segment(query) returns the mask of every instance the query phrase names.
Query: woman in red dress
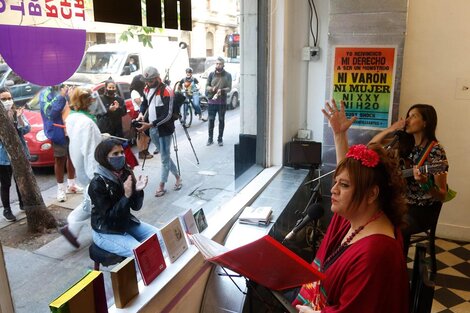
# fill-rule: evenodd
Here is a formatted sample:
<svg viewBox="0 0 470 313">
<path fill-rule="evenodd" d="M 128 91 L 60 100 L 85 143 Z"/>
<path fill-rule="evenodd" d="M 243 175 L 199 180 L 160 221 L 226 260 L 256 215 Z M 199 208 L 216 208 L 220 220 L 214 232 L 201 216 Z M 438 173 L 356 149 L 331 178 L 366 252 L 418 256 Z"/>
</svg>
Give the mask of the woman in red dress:
<svg viewBox="0 0 470 313">
<path fill-rule="evenodd" d="M 387 155 L 386 151 L 379 145 L 356 145 L 348 148 L 347 130 L 357 118 L 347 119 L 343 102 L 338 110 L 333 100 L 331 105 L 327 103 L 323 112 L 331 125 L 334 135 L 338 165 L 334 175 L 334 181 L 331 190 L 331 209 L 334 214 L 315 259 L 312 265 L 327 275 L 324 280 L 304 285 L 293 303 L 301 313 L 313 312 L 382 313 L 399 313 L 408 312 L 408 302 L 409 286 L 406 264 L 402 251 L 402 240 L 399 228 L 406 209 L 404 194 L 405 185 L 395 160 Z"/>
</svg>

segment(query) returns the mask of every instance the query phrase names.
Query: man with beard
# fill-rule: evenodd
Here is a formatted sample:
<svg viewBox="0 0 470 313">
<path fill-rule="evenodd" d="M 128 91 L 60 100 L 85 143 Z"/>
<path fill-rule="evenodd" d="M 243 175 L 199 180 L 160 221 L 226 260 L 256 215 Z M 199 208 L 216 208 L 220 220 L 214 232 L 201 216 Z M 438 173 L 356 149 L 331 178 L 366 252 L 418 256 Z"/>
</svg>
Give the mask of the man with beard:
<svg viewBox="0 0 470 313">
<path fill-rule="evenodd" d="M 219 146 L 223 146 L 223 135 L 225 123 L 225 115 L 227 107 L 226 103 L 227 101 L 227 95 L 230 91 L 232 87 L 232 75 L 224 70 L 224 58 L 218 57 L 216 63 L 215 71 L 209 74 L 206 85 L 206 95 L 208 98 L 208 117 L 209 121 L 208 128 L 208 136 L 207 146 L 212 145 L 213 143 L 213 134 L 216 114 L 218 114 L 219 122 L 219 131 L 217 140 Z"/>
</svg>

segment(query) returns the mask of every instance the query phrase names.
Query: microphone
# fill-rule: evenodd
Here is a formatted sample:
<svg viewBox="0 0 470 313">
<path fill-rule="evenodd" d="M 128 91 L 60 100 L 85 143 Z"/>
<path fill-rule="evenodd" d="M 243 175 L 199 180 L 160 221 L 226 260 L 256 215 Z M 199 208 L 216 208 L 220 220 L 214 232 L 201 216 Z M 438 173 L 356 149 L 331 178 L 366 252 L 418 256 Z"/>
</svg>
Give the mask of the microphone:
<svg viewBox="0 0 470 313">
<path fill-rule="evenodd" d="M 283 241 L 287 240 L 291 240 L 295 235 L 297 233 L 302 229 L 310 222 L 313 220 L 317 220 L 322 217 L 324 213 L 324 209 L 321 204 L 317 203 L 313 204 L 312 204 L 308 207 L 308 211 L 306 216 L 299 222 L 297 224 L 292 230 L 292 231 L 287 234 Z"/>
<path fill-rule="evenodd" d="M 394 135 L 394 139 L 389 144 L 384 147 L 386 150 L 390 149 L 407 133 L 403 130 L 397 130 L 392 134 Z"/>
</svg>

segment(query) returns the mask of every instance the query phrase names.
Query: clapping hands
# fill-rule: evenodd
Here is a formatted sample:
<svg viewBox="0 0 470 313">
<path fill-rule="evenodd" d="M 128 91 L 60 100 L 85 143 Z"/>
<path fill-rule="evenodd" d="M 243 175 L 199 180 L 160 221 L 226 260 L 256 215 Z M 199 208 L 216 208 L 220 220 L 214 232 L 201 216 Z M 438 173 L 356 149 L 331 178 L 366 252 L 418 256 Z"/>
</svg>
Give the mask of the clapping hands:
<svg viewBox="0 0 470 313">
<path fill-rule="evenodd" d="M 147 185 L 148 181 L 148 176 L 144 176 L 140 175 L 139 176 L 136 183 L 136 191 L 140 191 L 144 189 Z"/>
</svg>

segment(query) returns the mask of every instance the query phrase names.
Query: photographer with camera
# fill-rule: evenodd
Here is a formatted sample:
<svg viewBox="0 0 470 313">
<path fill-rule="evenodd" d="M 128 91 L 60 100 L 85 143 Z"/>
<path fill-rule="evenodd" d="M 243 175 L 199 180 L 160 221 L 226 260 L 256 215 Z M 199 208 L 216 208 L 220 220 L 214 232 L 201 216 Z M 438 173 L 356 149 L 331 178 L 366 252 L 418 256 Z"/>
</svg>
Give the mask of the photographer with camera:
<svg viewBox="0 0 470 313">
<path fill-rule="evenodd" d="M 136 129 L 141 132 L 143 132 L 149 129 L 151 138 L 154 143 L 159 142 L 159 149 L 161 153 L 161 161 L 162 165 L 161 176 L 161 180 L 158 188 L 155 193 L 155 197 L 162 197 L 166 192 L 165 187 L 170 171 L 175 177 L 176 181 L 173 190 L 180 190 L 182 187 L 182 180 L 177 169 L 175 164 L 171 158 L 170 153 L 170 148 L 172 144 L 172 136 L 175 130 L 173 111 L 174 94 L 170 87 L 166 86 L 162 81 L 159 71 L 153 67 L 147 67 L 143 73 L 143 79 L 146 84 L 144 91 L 144 100 L 141 106 L 141 112 L 149 111 L 144 118 L 139 121 L 142 126 Z"/>
</svg>

